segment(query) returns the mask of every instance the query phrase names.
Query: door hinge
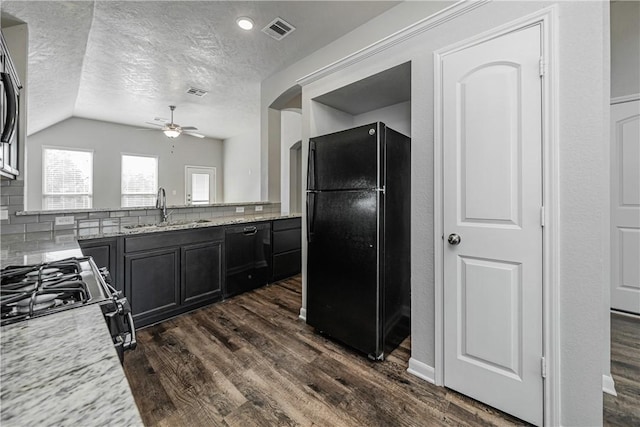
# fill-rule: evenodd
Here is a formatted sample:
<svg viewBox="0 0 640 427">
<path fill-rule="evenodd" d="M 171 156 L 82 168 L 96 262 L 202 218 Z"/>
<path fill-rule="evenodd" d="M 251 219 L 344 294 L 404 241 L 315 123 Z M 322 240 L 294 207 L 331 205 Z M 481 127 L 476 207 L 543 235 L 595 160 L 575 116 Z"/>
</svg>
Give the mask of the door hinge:
<svg viewBox="0 0 640 427">
<path fill-rule="evenodd" d="M 545 357 L 541 357 L 541 375 L 543 379 L 546 378 L 547 374 L 546 360 Z"/>
<path fill-rule="evenodd" d="M 541 227 L 544 227 L 545 225 L 545 209 L 543 205 L 540 209 L 540 223 Z"/>
<path fill-rule="evenodd" d="M 546 65 L 543 57 L 540 57 L 539 60 L 539 76 L 541 77 L 545 75 L 546 69 Z"/>
</svg>

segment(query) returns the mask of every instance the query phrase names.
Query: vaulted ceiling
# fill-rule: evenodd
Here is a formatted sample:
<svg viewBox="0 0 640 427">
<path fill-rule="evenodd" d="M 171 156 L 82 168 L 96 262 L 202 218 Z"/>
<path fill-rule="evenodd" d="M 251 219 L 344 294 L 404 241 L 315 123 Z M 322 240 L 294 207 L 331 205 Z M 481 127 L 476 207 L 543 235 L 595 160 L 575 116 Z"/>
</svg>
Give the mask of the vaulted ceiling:
<svg viewBox="0 0 640 427">
<path fill-rule="evenodd" d="M 206 136 L 223 139 L 243 133 L 250 125 L 257 125 L 259 114 L 260 81 L 326 45 L 399 3 L 395 1 L 2 1 L 3 26 L 15 19 L 27 23 L 29 33 L 28 86 L 28 134 L 32 134 L 73 116 L 143 127 L 155 118 L 169 119 L 169 105 L 177 105 L 174 121 L 184 126 L 195 126 Z M 260 30 L 279 16 L 297 28 L 281 41 L 272 39 Z M 242 31 L 235 23 L 238 16 L 250 16 L 256 24 L 251 32 Z M 190 87 L 207 90 L 208 94 L 201 98 L 186 93 Z"/>
</svg>

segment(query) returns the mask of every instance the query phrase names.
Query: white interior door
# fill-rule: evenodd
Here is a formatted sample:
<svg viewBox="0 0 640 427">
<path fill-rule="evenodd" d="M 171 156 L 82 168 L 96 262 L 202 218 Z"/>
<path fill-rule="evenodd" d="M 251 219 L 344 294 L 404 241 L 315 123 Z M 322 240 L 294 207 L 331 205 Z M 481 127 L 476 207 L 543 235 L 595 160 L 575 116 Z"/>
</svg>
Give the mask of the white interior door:
<svg viewBox="0 0 640 427">
<path fill-rule="evenodd" d="M 611 195 L 612 201 L 611 224 L 612 259 L 611 266 L 612 275 L 611 282 L 611 308 L 640 314 L 640 101 L 633 101 L 611 106 L 611 142 L 612 148 L 611 163 Z"/>
<path fill-rule="evenodd" d="M 542 165 L 541 80 L 539 69 L 541 54 L 541 27 L 536 25 L 447 54 L 442 60 L 443 178 L 444 310 L 444 382 L 446 386 L 532 423 L 541 425 L 543 421 L 542 338 Z"/>
<path fill-rule="evenodd" d="M 215 189 L 216 185 L 216 169 L 212 167 L 207 167 L 185 166 L 186 176 L 186 180 L 185 203 L 188 205 L 199 205 L 215 203 L 216 199 Z"/>
</svg>

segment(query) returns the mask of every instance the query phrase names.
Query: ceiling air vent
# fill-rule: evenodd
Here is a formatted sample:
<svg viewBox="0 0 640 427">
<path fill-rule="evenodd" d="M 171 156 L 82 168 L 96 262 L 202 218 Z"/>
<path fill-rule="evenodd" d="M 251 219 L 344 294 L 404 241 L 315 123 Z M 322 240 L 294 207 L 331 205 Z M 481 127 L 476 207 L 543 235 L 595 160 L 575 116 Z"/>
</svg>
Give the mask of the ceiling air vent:
<svg viewBox="0 0 640 427">
<path fill-rule="evenodd" d="M 295 27 L 279 17 L 275 19 L 264 28 L 261 30 L 265 33 L 276 40 L 282 40 L 286 36 L 295 30 Z"/>
<path fill-rule="evenodd" d="M 187 90 L 187 94 L 193 95 L 196 96 L 201 97 L 205 96 L 208 92 L 205 90 L 192 87 L 191 87 Z"/>
</svg>

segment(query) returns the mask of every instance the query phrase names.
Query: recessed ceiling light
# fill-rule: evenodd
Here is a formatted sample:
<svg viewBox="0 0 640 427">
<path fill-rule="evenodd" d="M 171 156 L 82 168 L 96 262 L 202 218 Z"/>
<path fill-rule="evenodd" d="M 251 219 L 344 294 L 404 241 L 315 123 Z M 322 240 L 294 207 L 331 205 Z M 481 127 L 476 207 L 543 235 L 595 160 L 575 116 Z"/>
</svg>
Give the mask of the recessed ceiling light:
<svg viewBox="0 0 640 427">
<path fill-rule="evenodd" d="M 239 27 L 247 31 L 252 29 L 254 25 L 253 21 L 250 18 L 246 17 L 239 17 L 236 21 Z"/>
</svg>

